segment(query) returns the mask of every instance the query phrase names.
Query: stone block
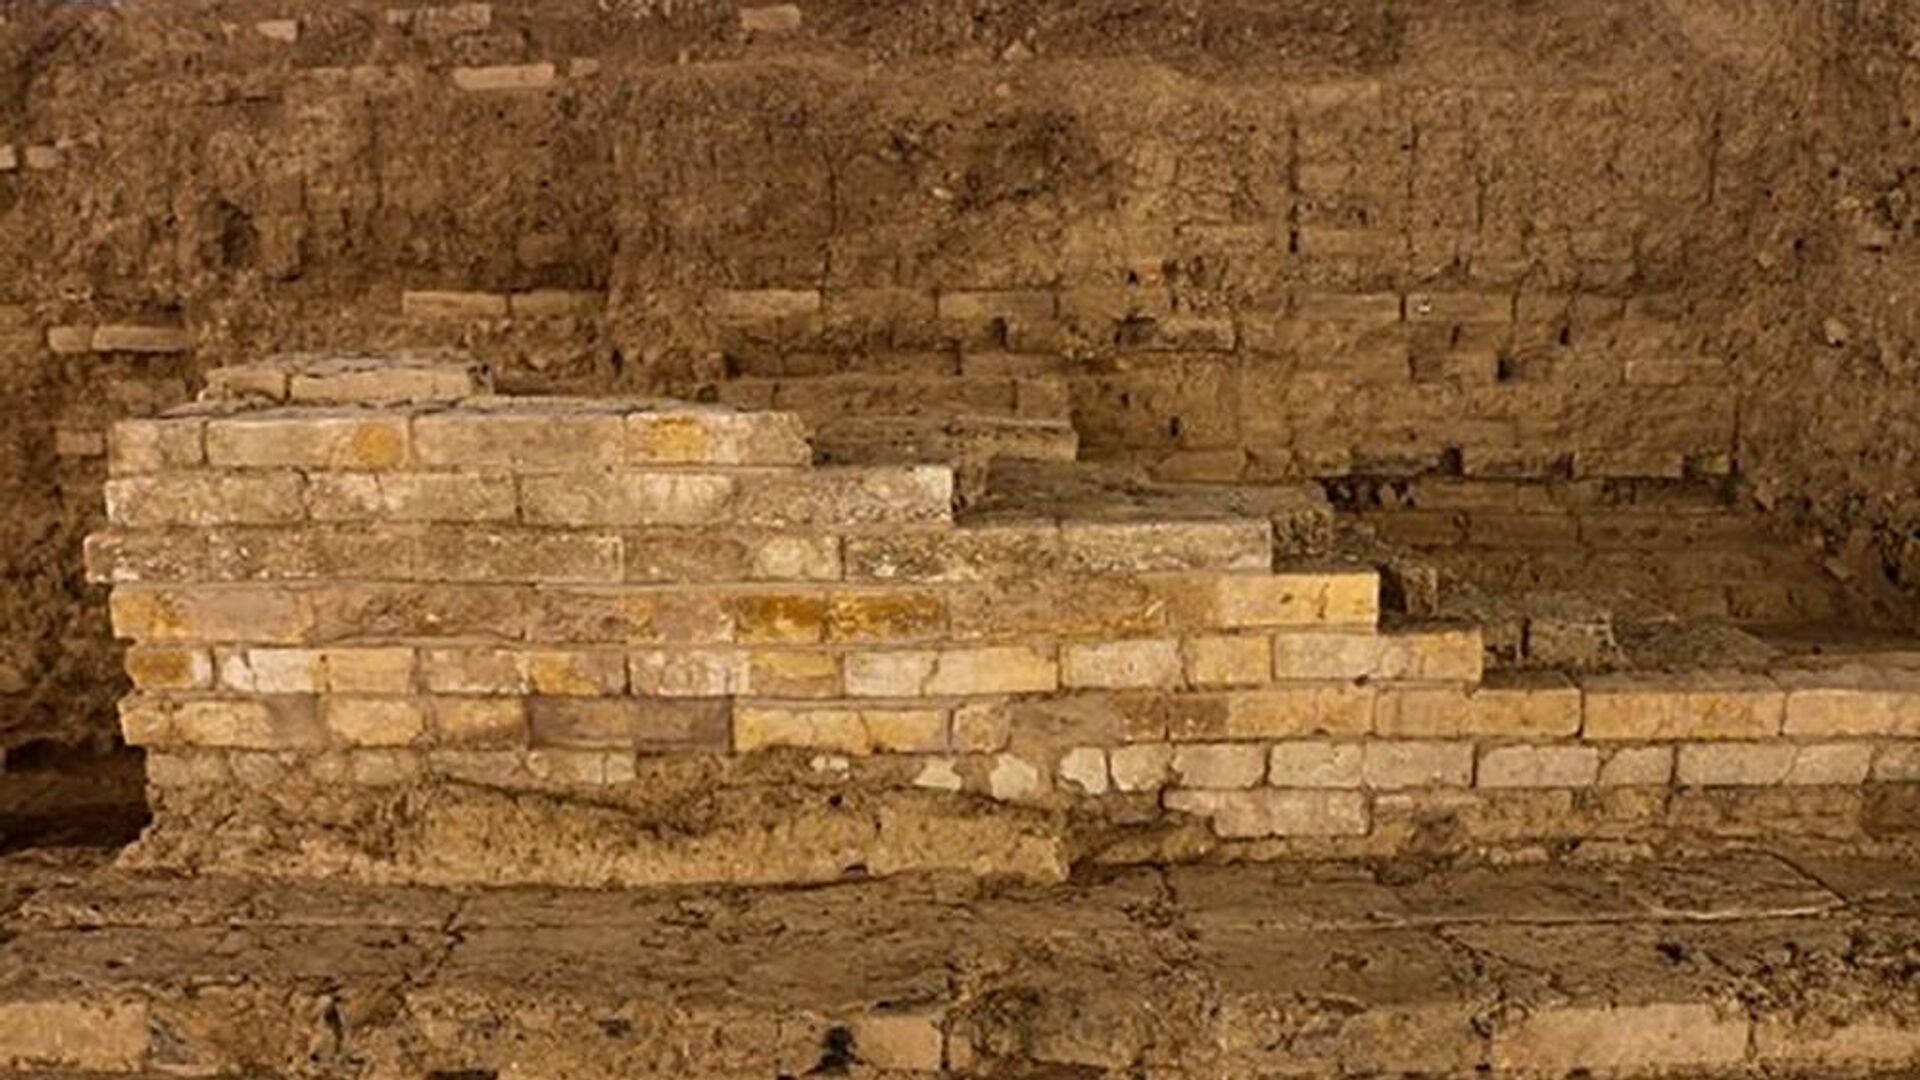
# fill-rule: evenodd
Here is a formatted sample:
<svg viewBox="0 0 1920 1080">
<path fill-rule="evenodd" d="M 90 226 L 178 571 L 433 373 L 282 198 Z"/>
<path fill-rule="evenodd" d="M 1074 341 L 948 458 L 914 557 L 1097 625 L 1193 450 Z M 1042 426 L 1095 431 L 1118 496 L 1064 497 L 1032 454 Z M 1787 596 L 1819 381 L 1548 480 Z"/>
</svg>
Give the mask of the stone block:
<svg viewBox="0 0 1920 1080">
<path fill-rule="evenodd" d="M 1593 786 L 1599 777 L 1600 753 L 1596 748 L 1583 746 L 1500 746 L 1486 749 L 1481 755 L 1475 783 L 1482 788 L 1552 788 Z"/>
<path fill-rule="evenodd" d="M 1183 674 L 1179 642 L 1172 640 L 1136 640 L 1090 644 L 1069 644 L 1061 648 L 1059 665 L 1061 685 L 1074 688 L 1174 687 L 1181 685 Z"/>
<path fill-rule="evenodd" d="M 108 601 L 115 636 L 145 642 L 247 642 L 296 644 L 304 641 L 314 624 L 314 612 L 303 595 L 277 587 L 203 587 L 190 589 L 122 586 L 113 591 Z"/>
<path fill-rule="evenodd" d="M 1589 677 L 1583 681 L 1585 738 L 1596 740 L 1740 739 L 1774 736 L 1782 729 L 1785 696 L 1777 684 L 1765 676 L 1633 674 Z"/>
<path fill-rule="evenodd" d="M 1174 746 L 1171 767 L 1176 783 L 1182 788 L 1223 789 L 1248 788 L 1260 784 L 1267 774 L 1267 749 L 1261 745 L 1244 743 L 1187 743 Z"/>
<path fill-rule="evenodd" d="M 681 649 L 677 650 L 639 650 L 629 654 L 630 685 L 634 694 L 667 697 L 720 697 L 744 694 L 748 691 L 750 671 L 748 653 L 727 649 Z"/>
<path fill-rule="evenodd" d="M 129 528 L 151 528 L 171 526 L 266 525 L 299 522 L 304 516 L 301 477 L 294 473 L 249 473 L 201 472 L 120 477 L 106 481 L 105 492 L 108 518 L 113 524 Z"/>
<path fill-rule="evenodd" d="M 1272 678 L 1280 680 L 1355 680 L 1369 677 L 1378 669 L 1381 638 L 1371 631 L 1325 632 L 1307 630 L 1276 633 L 1272 640 L 1273 657 Z"/>
<path fill-rule="evenodd" d="M 535 696 L 526 699 L 530 736 L 535 747 L 575 749 L 609 749 L 654 751 L 722 751 L 726 750 L 732 710 L 726 700 L 698 699 L 562 697 Z"/>
<path fill-rule="evenodd" d="M 480 67 L 457 67 L 451 70 L 452 83 L 461 91 L 476 92 L 542 90 L 552 87 L 557 81 L 557 71 L 552 63 L 541 62 L 521 65 L 499 65 Z M 506 297 L 492 297 L 498 300 L 501 314 L 506 314 Z M 409 298 L 420 294 L 408 293 Z"/>
<path fill-rule="evenodd" d="M 1102 795 L 1109 790 L 1110 784 L 1107 751 L 1099 747 L 1075 747 L 1062 754 L 1057 771 L 1060 783 L 1065 789 L 1088 795 Z"/>
<path fill-rule="evenodd" d="M 811 463 L 812 453 L 804 423 L 796 414 L 778 412 L 734 413 L 715 410 L 708 412 L 636 412 L 626 417 L 627 461 L 635 465 L 805 466 Z"/>
<path fill-rule="evenodd" d="M 523 477 L 520 482 L 521 514 L 528 523 L 561 526 L 660 526 L 677 527 L 712 525 L 727 519 L 735 491 L 735 478 L 723 474 L 657 471 Z"/>
<path fill-rule="evenodd" d="M 1582 720 L 1582 696 L 1580 690 L 1564 675 L 1554 672 L 1499 672 L 1485 677 L 1481 685 L 1471 693 L 1467 724 L 1460 733 L 1508 738 L 1571 737 L 1579 732 Z"/>
<path fill-rule="evenodd" d="M 1259 690 L 1233 691 L 1226 693 L 1222 735 L 1233 738 L 1292 738 L 1314 736 L 1366 735 L 1373 727 L 1374 693 L 1370 690 L 1347 683 L 1283 685 Z"/>
<path fill-rule="evenodd" d="M 1598 785 L 1604 787 L 1645 786 L 1665 787 L 1672 782 L 1674 771 L 1674 749 L 1669 746 L 1625 747 L 1608 751 L 1597 778 Z"/>
<path fill-rule="evenodd" d="M 1366 787 L 1384 790 L 1432 787 L 1467 787 L 1473 783 L 1474 749 L 1472 744 L 1455 742 L 1374 740 L 1363 744 L 1362 771 Z"/>
<path fill-rule="evenodd" d="M 1272 562 L 1271 525 L 1263 519 L 1239 522 L 1113 522 L 1064 524 L 1060 529 L 1061 565 L 1067 572 L 1097 574 L 1178 571 L 1265 571 Z"/>
<path fill-rule="evenodd" d="M 950 466 L 855 466 L 741 474 L 731 519 L 744 526 L 774 529 L 833 529 L 944 523 L 952 520 L 953 474 Z"/>
<path fill-rule="evenodd" d="M 277 413 L 214 419 L 206 424 L 206 460 L 215 467 L 328 469 L 365 471 L 397 469 L 408 458 L 408 424 L 404 417 L 358 417 L 311 413 Z"/>
<path fill-rule="evenodd" d="M 570 316 L 589 316 L 599 311 L 605 306 L 606 296 L 599 292 L 550 289 L 540 289 L 512 293 L 508 297 L 508 312 L 516 319 L 560 318 Z"/>
<path fill-rule="evenodd" d="M 1783 742 L 1753 743 L 1716 743 L 1682 744 L 1678 749 L 1676 781 L 1686 786 L 1856 785 L 1866 782 L 1874 752 L 1871 743 L 1800 744 Z"/>
<path fill-rule="evenodd" d="M 412 446 L 415 462 L 422 467 L 468 469 L 502 468 L 517 471 L 551 471 L 582 472 L 620 465 L 625 459 L 625 418 L 617 414 L 571 414 L 559 411 L 524 408 L 510 411 L 484 412 L 474 411 L 416 416 L 412 422 Z"/>
<path fill-rule="evenodd" d="M 1186 681 L 1195 686 L 1240 686 L 1266 683 L 1271 679 L 1274 665 L 1272 640 L 1265 635 L 1235 636 L 1220 635 L 1187 638 L 1180 644 Z"/>
<path fill-rule="evenodd" d="M 305 494 L 308 516 L 316 521 L 475 522 L 505 522 L 514 520 L 518 513 L 517 495 L 511 476 L 456 473 L 321 473 L 308 476 Z"/>
<path fill-rule="evenodd" d="M 392 747 L 412 745 L 423 737 L 427 729 L 427 710 L 420 699 L 404 697 L 327 696 L 321 700 L 322 717 L 333 739 L 350 746 L 369 747 Z"/>
<path fill-rule="evenodd" d="M 1337 743 L 1321 741 L 1300 741 L 1273 744 L 1269 755 L 1268 784 L 1278 788 L 1313 789 L 1325 788 L 1356 789 L 1363 786 L 1362 745 L 1358 743 Z"/>
<path fill-rule="evenodd" d="M 115 475 L 150 473 L 192 468 L 205 462 L 204 438 L 205 422 L 198 418 L 182 419 L 136 420 L 120 420 L 109 429 L 108 471 Z"/>
<path fill-rule="evenodd" d="M 212 686 L 214 672 L 211 654 L 205 649 L 155 645 L 133 645 L 125 653 L 124 668 L 136 690 L 151 691 L 208 689 Z"/>
<path fill-rule="evenodd" d="M 1142 743 L 1112 748 L 1108 754 L 1111 779 L 1115 788 L 1123 792 L 1158 792 L 1168 782 L 1175 748 L 1168 743 Z"/>
<path fill-rule="evenodd" d="M 743 704 L 734 711 L 733 745 L 736 752 L 745 753 L 773 747 L 790 747 L 850 754 L 937 752 L 946 748 L 948 714 L 939 708 L 798 708 Z"/>
<path fill-rule="evenodd" d="M 1214 832 L 1225 839 L 1255 839 L 1265 837 L 1317 837 L 1365 835 L 1369 827 L 1369 816 L 1363 792 L 1324 790 L 1288 790 L 1262 788 L 1250 790 L 1169 790 L 1164 797 L 1166 809 L 1207 818 Z"/>
<path fill-rule="evenodd" d="M 635 776 L 634 753 L 628 749 L 558 748 L 541 748 L 526 753 L 525 764 L 527 774 L 551 784 L 598 786 L 630 782 Z"/>
</svg>

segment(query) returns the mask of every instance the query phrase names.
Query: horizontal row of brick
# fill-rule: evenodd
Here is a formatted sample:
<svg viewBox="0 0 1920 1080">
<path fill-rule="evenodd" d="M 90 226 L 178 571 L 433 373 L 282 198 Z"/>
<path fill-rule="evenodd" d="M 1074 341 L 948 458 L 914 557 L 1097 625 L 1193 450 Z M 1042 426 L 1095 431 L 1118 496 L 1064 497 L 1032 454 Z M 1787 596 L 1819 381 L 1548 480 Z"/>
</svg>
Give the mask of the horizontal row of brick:
<svg viewBox="0 0 1920 1080">
<path fill-rule="evenodd" d="M 110 467 L 120 475 L 214 468 L 372 471 L 497 469 L 518 472 L 585 472 L 629 466 L 707 465 L 799 468 L 812 461 L 804 426 L 796 415 L 776 412 L 743 413 L 729 410 L 565 399 L 487 399 L 458 410 L 433 406 L 363 409 L 292 406 L 230 415 L 181 415 L 116 423 L 110 441 Z"/>
<path fill-rule="evenodd" d="M 1189 571 L 1263 573 L 1272 563 L 1271 525 L 1264 519 L 1224 522 L 1029 524 L 959 529 L 893 527 L 842 536 L 845 520 L 803 532 L 739 528 L 573 529 L 531 527 L 512 522 L 518 503 L 514 481 L 502 481 L 495 509 L 502 520 L 471 525 L 431 523 L 433 504 L 361 477 L 308 484 L 307 513 L 344 519 L 281 527 L 199 525 L 117 529 L 90 536 L 85 554 L 92 579 L 105 582 L 231 582 L 310 579 L 403 580 L 591 580 L 702 583 L 791 580 L 933 585 L 1094 574 L 1119 575 Z M 813 513 L 800 503 L 767 500 L 766 506 L 797 521 Z M 856 517 L 859 504 L 842 501 L 827 516 Z M 1302 585 L 1303 575 L 1286 574 L 1284 580 Z"/>
<path fill-rule="evenodd" d="M 1126 639 L 1267 628 L 1367 630 L 1378 621 L 1378 577 L 1370 572 L 1271 575 L 1228 573 L 1137 575 L 1116 579 L 1088 576 L 933 587 L 860 587 L 613 585 L 604 586 L 419 584 L 345 581 L 315 583 L 158 586 L 121 584 L 109 598 L 113 627 L 121 638 L 150 643 L 329 645 L 423 639 L 619 644 L 806 644 L 832 640 L 919 643 L 1008 639 L 1036 642 Z"/>
<path fill-rule="evenodd" d="M 1302 680 L 1365 680 L 1478 683 L 1483 652 L 1478 632 L 1443 630 L 1378 636 L 1350 633 L 1302 633 L 1214 635 L 1054 645 L 945 646 L 918 648 L 509 649 L 490 646 L 347 646 L 326 648 L 194 647 L 140 644 L 128 648 L 126 668 L 137 690 L 312 694 L 328 693 L 622 696 L 685 698 L 740 696 L 775 698 L 945 698 L 985 695 L 1050 693 L 1060 689 L 1163 689 L 1247 686 Z M 862 636 L 831 620 L 825 637 Z"/>
</svg>

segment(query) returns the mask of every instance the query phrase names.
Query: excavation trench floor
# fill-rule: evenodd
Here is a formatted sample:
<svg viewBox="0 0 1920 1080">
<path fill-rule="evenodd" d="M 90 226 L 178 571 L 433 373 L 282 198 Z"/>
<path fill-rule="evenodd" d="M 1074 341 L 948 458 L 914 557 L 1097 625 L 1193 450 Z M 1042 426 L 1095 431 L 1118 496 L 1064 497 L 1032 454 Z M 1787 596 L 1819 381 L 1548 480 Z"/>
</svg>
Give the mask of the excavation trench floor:
<svg viewBox="0 0 1920 1080">
<path fill-rule="evenodd" d="M 1405 865 L 1200 865 L 1118 871 L 1039 890 L 953 878 L 900 878 L 807 889 L 596 892 L 377 889 L 130 877 L 89 856 L 44 849 L 0 861 L 0 1075 L 199 1073 L 376 1077 L 758 1077 L 848 1075 L 1259 1077 L 1301 1075 L 1907 1075 L 1920 1066 L 1920 866 L 1861 858 L 1811 858 L 1750 851 L 1687 861 L 1436 868 Z"/>
</svg>

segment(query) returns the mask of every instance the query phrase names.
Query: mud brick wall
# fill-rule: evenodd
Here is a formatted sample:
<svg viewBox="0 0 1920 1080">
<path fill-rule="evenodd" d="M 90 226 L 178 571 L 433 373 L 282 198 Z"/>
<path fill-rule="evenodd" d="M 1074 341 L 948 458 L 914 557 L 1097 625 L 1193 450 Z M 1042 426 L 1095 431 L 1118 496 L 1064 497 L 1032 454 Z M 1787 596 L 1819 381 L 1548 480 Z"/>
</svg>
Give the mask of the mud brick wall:
<svg viewBox="0 0 1920 1080">
<path fill-rule="evenodd" d="M 1480 631 L 1446 624 L 1381 628 L 1377 573 L 1338 565 L 1277 571 L 1266 520 L 1093 523 L 1045 519 L 956 527 L 947 466 L 818 466 L 793 415 L 585 399 L 481 397 L 372 406 L 204 403 L 112 429 L 107 529 L 88 540 L 135 690 L 119 708 L 126 740 L 146 748 L 157 822 L 129 858 L 152 867 L 433 882 L 811 881 L 919 867 L 1054 879 L 1076 858 L 1179 858 L 1239 843 L 1274 853 L 1359 855 L 1541 843 L 1572 836 L 1775 833 L 1861 837 L 1920 775 L 1920 681 L 1910 673 L 1799 665 L 1752 676 L 1483 676 Z"/>
<path fill-rule="evenodd" d="M 212 365 L 288 351 L 463 346 L 495 365 L 505 388 L 596 394 L 644 391 L 730 399 L 739 380 L 950 365 L 1009 371 L 1037 358 L 1060 363 L 1082 452 L 1195 479 L 1446 473 L 1484 478 L 1735 476 L 1876 580 L 1913 577 L 1903 439 L 1912 341 L 1896 294 L 1913 233 L 1901 162 L 1911 91 L 1911 18 L 1896 5 L 1710 4 L 1356 0 L 1314 5 L 1033 4 L 984 11 L 942 0 L 901 7 L 843 0 L 750 11 L 731 3 L 321 3 L 310 0 L 211 0 L 192 4 L 15 4 L 0 31 L 0 383 L 19 407 L 0 444 L 10 515 L 0 526 L 0 744 L 106 733 L 117 684 L 100 593 L 82 582 L 76 541 L 96 520 L 105 424 L 189 399 Z"/>
</svg>

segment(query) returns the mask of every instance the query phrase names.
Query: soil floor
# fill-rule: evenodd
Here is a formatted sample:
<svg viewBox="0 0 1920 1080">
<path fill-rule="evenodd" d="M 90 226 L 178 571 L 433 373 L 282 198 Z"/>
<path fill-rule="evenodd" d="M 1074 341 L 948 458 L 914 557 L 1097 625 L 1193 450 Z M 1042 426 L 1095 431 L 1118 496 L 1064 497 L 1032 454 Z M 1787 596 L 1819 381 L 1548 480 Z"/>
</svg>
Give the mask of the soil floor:
<svg viewBox="0 0 1920 1080">
<path fill-rule="evenodd" d="M 904 1076 L 1252 1078 L 1286 1076 L 1912 1076 L 1920 1066 L 1920 865 L 1754 851 L 1663 863 L 1603 860 L 1508 866 L 1352 865 L 1198 865 L 1101 873 L 1046 890 L 940 877 L 907 877 L 809 889 L 612 892 L 386 889 L 147 878 L 114 870 L 103 852 L 47 848 L 0 858 L 0 1076 L 201 1075 L 454 1078 Z"/>
</svg>

